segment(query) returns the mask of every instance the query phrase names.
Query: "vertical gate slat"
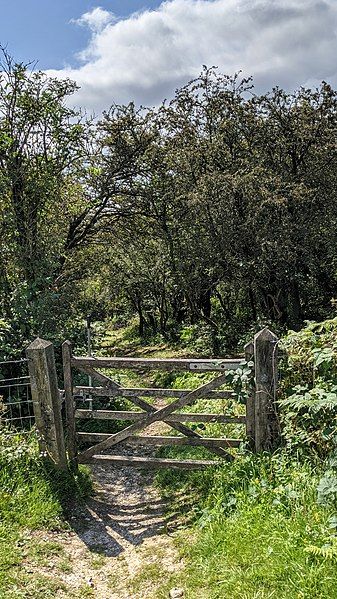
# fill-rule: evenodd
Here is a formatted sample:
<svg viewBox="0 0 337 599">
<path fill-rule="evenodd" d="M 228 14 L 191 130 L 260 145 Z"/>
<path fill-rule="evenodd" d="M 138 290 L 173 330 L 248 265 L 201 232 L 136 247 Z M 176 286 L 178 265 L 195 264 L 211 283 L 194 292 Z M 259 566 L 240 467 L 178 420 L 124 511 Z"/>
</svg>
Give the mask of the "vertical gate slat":
<svg viewBox="0 0 337 599">
<path fill-rule="evenodd" d="M 66 418 L 66 429 L 67 433 L 66 438 L 66 443 L 70 465 L 72 469 L 77 469 L 77 438 L 76 433 L 75 410 L 75 404 L 73 394 L 73 385 L 71 361 L 72 355 L 72 347 L 70 341 L 65 341 L 62 345 L 62 355 L 64 379 L 65 402 Z"/>
<path fill-rule="evenodd" d="M 254 340 L 255 380 L 255 429 L 256 451 L 269 451 L 275 447 L 279 439 L 280 434 L 277 410 L 276 398 L 277 384 L 277 345 L 278 339 L 267 327 L 255 335 Z"/>
<path fill-rule="evenodd" d="M 248 395 L 246 403 L 246 435 L 249 447 L 253 452 L 255 449 L 255 387 L 252 386 L 248 391 Z M 253 342 L 250 342 L 245 345 L 245 359 L 247 363 L 253 359 L 254 351 L 254 346 Z"/>
</svg>

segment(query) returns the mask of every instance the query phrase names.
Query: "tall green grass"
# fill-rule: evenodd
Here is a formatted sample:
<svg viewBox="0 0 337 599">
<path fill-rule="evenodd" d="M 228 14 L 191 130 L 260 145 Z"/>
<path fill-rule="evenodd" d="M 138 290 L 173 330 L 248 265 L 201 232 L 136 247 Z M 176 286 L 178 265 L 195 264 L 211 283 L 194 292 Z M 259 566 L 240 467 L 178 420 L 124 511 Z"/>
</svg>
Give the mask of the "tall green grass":
<svg viewBox="0 0 337 599">
<path fill-rule="evenodd" d="M 157 474 L 157 483 L 167 494 L 180 492 L 180 499 L 176 503 L 176 510 L 183 504 L 194 516 L 194 525 L 177 536 L 181 553 L 185 560 L 185 568 L 181 574 L 173 576 L 162 588 L 159 597 L 164 597 L 169 586 L 183 586 L 188 598 L 230 599 L 285 598 L 311 599 L 316 598 L 332 599 L 337 597 L 337 555 L 335 510 L 333 506 L 325 507 L 317 504 L 317 488 L 320 466 L 308 463 L 301 463 L 282 452 L 272 455 L 241 455 L 235 462 L 202 472 L 169 474 L 164 471 Z"/>
</svg>

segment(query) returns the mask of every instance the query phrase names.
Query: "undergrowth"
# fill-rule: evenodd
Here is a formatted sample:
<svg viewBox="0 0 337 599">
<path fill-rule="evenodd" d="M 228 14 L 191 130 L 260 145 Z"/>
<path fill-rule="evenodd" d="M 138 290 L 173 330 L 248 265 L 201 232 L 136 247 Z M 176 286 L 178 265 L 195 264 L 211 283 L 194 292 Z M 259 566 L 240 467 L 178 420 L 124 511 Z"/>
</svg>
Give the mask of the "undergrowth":
<svg viewBox="0 0 337 599">
<path fill-rule="evenodd" d="M 290 332 L 282 341 L 280 414 L 283 430 L 283 447 L 273 454 L 253 455 L 243 445 L 235 452 L 237 459 L 231 463 L 220 464 L 203 471 L 160 470 L 156 475 L 155 483 L 169 500 L 171 512 L 176 514 L 181 527 L 175 534 L 177 545 L 186 566 L 166 578 L 158 591 L 158 568 L 147 570 L 147 575 L 154 579 L 155 599 L 166 599 L 172 586 L 184 587 L 186 599 L 337 599 L 337 438 L 337 318 L 321 323 L 309 323 L 300 333 Z M 32 591 L 32 582 L 22 568 L 27 542 L 31 553 L 39 554 L 27 541 L 27 531 L 42 528 L 63 528 L 67 506 L 74 496 L 80 497 L 87 493 L 90 486 L 86 473 L 82 472 L 75 478 L 59 473 L 39 458 L 36 437 L 8 436 L 4 431 L 0 436 L 0 596 L 9 599 L 55 596 L 61 587 L 37 577 Z M 169 387 L 177 389 L 192 389 L 212 378 L 214 374 L 176 373 L 152 373 L 145 379 L 137 374 L 121 372 L 118 380 L 123 385 Z M 236 398 L 216 401 L 200 399 L 192 406 L 185 407 L 182 411 L 213 412 L 240 415 L 244 412 L 244 396 L 241 384 L 245 376 L 249 379 L 249 371 L 240 374 L 240 380 L 228 380 L 228 386 L 237 388 Z M 204 436 L 242 437 L 241 425 L 195 424 L 189 425 Z M 158 453 L 163 456 L 191 458 L 210 458 L 209 452 L 202 448 L 163 447 Z M 168 348 L 162 347 L 159 353 L 165 355 Z"/>
<path fill-rule="evenodd" d="M 282 394 L 280 403 L 284 438 L 289 448 L 310 456 L 314 453 L 323 458 L 337 447 L 337 317 L 320 323 L 310 322 L 299 332 L 290 331 L 282 341 L 284 353 L 281 370 L 281 390 Z"/>
</svg>

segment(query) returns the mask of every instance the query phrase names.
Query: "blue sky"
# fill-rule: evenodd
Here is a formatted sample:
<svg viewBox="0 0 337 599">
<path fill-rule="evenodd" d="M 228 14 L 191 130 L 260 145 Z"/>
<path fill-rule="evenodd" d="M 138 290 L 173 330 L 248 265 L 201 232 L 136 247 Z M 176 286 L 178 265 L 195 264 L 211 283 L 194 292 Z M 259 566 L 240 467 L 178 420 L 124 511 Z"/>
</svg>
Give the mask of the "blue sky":
<svg viewBox="0 0 337 599">
<path fill-rule="evenodd" d="M 90 36 L 90 32 L 83 27 L 79 27 L 71 21 L 77 19 L 83 14 L 98 6 L 112 12 L 119 17 L 126 17 L 130 14 L 143 9 L 157 7 L 161 2 L 157 0 L 103 0 L 99 2 L 92 2 L 85 0 L 0 0 L 0 43 L 4 45 L 8 44 L 8 50 L 17 60 L 25 62 L 38 59 L 38 64 L 41 69 L 61 69 L 66 64 L 77 64 L 76 55 L 86 44 Z"/>
<path fill-rule="evenodd" d="M 72 103 L 96 114 L 116 103 L 127 103 L 131 101 L 148 106 L 158 105 L 162 100 L 171 98 L 176 89 L 201 73 L 202 65 L 218 66 L 221 72 L 231 75 L 240 70 L 246 76 L 253 75 L 257 92 L 266 92 L 276 85 L 292 90 L 302 85 L 315 86 L 325 79 L 337 89 L 337 0 L 165 0 L 98 0 L 94 2 L 75 0 L 0 0 L 0 42 L 8 45 L 8 52 L 21 61 L 38 60 L 38 66 L 52 76 L 61 78 L 68 77 L 76 81 L 81 89 L 73 96 Z"/>
</svg>

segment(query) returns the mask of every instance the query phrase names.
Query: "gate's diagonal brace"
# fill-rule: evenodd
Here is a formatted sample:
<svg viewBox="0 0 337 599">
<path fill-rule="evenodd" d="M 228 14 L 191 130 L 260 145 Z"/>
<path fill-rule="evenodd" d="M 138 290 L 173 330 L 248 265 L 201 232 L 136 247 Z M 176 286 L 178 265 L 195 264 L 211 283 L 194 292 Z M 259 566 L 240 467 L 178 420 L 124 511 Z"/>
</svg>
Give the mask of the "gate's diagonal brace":
<svg viewBox="0 0 337 599">
<path fill-rule="evenodd" d="M 118 394 L 118 390 L 122 388 L 122 386 L 114 381 L 110 377 L 98 372 L 92 367 L 81 366 L 77 369 L 95 378 L 103 384 L 106 388 L 110 388 Z M 202 436 L 188 427 L 181 423 L 166 422 L 162 420 L 167 424 L 174 429 L 189 437 L 202 438 Z M 148 413 L 153 413 L 157 411 L 152 405 L 137 396 L 133 396 L 130 400 L 136 405 Z M 217 447 L 215 448 L 209 448 L 210 451 L 230 461 L 233 459 L 231 455 L 221 447 Z"/>
<path fill-rule="evenodd" d="M 107 439 L 84 451 L 80 456 L 80 460 L 84 461 L 90 458 L 97 452 L 99 452 L 115 445 L 125 439 L 132 434 L 146 427 L 156 421 L 161 420 L 165 421 L 165 417 L 171 414 L 177 409 L 184 407 L 194 401 L 205 392 L 216 388 L 222 385 L 226 382 L 226 374 L 223 374 L 218 377 L 187 394 L 161 409 L 149 414 L 142 419 L 119 432 L 112 435 Z"/>
<path fill-rule="evenodd" d="M 118 396 L 118 391 L 123 387 L 114 381 L 109 377 L 98 372 L 94 368 L 87 366 L 77 366 L 77 369 L 86 374 L 91 376 L 101 382 L 103 386 L 114 391 Z M 134 404 L 146 411 L 150 411 L 147 409 L 151 407 L 151 411 L 155 411 L 155 408 L 139 397 L 134 396 L 129 398 Z"/>
</svg>

